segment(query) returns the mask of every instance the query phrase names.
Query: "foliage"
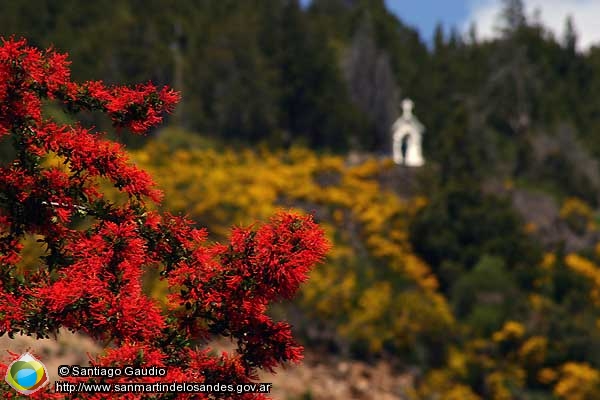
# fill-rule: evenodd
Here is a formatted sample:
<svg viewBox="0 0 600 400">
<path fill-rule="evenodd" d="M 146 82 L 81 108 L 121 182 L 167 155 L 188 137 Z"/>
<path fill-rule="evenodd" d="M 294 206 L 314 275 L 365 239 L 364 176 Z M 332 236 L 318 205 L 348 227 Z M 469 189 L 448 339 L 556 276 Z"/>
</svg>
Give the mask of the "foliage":
<svg viewBox="0 0 600 400">
<path fill-rule="evenodd" d="M 586 363 L 565 363 L 560 370 L 560 377 L 554 388 L 554 392 L 559 398 L 578 400 L 584 400 L 597 398 L 600 394 L 600 372 L 592 368 Z"/>
<path fill-rule="evenodd" d="M 502 259 L 487 256 L 483 256 L 476 266 L 470 271 L 459 278 L 452 287 L 452 293 L 451 297 L 454 302 L 454 309 L 457 316 L 467 319 L 471 328 L 483 335 L 487 335 L 499 328 L 503 321 L 509 316 L 515 314 L 514 299 L 517 293 L 516 286 L 506 268 Z"/>
<path fill-rule="evenodd" d="M 590 230 L 595 230 L 596 227 L 592 208 L 588 204 L 577 198 L 567 198 L 564 202 L 560 210 L 560 216 L 569 226 L 573 231 L 581 235 Z"/>
<path fill-rule="evenodd" d="M 474 169 L 512 174 L 526 173 L 532 155 L 528 145 L 534 135 L 561 123 L 573 124 L 578 137 L 594 155 L 600 154 L 596 131 L 600 123 L 598 108 L 600 50 L 596 47 L 585 53 L 577 50 L 576 28 L 572 23 L 564 41 L 555 37 L 539 21 L 525 16 L 518 1 L 506 3 L 498 25 L 504 28 L 495 40 L 481 41 L 474 28 L 468 36 L 438 26 L 430 50 L 418 32 L 390 13 L 383 0 L 363 1 L 313 0 L 306 8 L 297 0 L 266 0 L 258 2 L 208 1 L 173 5 L 164 0 L 151 0 L 142 7 L 135 1 L 79 3 L 35 0 L 7 5 L 0 18 L 0 35 L 27 34 L 38 45 L 73 49 L 74 75 L 79 79 L 101 78 L 108 82 L 136 82 L 150 79 L 161 84 L 170 84 L 184 93 L 185 100 L 174 118 L 178 125 L 218 138 L 249 143 L 265 139 L 276 145 L 299 141 L 316 148 L 326 147 L 339 152 L 351 145 L 367 149 L 386 149 L 389 145 L 385 124 L 399 113 L 398 94 L 414 99 L 427 130 L 424 142 L 427 159 L 441 162 L 461 152 L 462 143 L 455 142 L 451 149 L 444 145 L 448 136 L 470 131 L 465 145 L 471 152 L 474 141 L 483 140 L 488 157 L 479 159 Z M 575 181 L 563 178 L 558 166 L 556 179 L 572 187 Z M 467 118 L 456 120 L 456 110 L 463 108 Z M 105 126 L 103 119 L 86 116 L 99 126 Z M 361 59 L 366 70 L 358 73 Z M 548 162 L 558 165 L 561 158 Z"/>
<path fill-rule="evenodd" d="M 568 254 L 565 259 L 566 266 L 578 274 L 584 276 L 591 287 L 590 296 L 590 300 L 592 300 L 595 305 L 600 306 L 600 268 L 598 267 L 592 262 L 576 254 Z"/>
<path fill-rule="evenodd" d="M 411 240 L 416 250 L 437 272 L 444 290 L 448 290 L 454 281 L 474 267 L 483 255 L 498 256 L 508 269 L 523 272 L 519 278 L 525 285 L 530 279 L 531 265 L 536 264 L 541 254 L 535 243 L 526 235 L 519 217 L 511 208 L 507 201 L 484 193 L 469 184 L 464 185 L 455 182 L 438 189 L 426 207 L 421 210 L 411 225 Z"/>
<path fill-rule="evenodd" d="M 108 115 L 114 125 L 140 134 L 162 121 L 162 113 L 172 111 L 179 95 L 169 88 L 157 89 L 150 83 L 133 87 L 107 86 L 95 80 L 79 84 L 71 81 L 66 56 L 51 49 L 43 51 L 27 46 L 25 40 L 10 39 L 0 46 L 0 135 L 12 141 L 17 157 L 0 168 L 0 265 L 0 334 L 23 334 L 47 338 L 62 327 L 87 334 L 106 345 L 105 353 L 91 360 L 97 366 L 167 366 L 166 381 L 227 382 L 254 382 L 258 368 L 270 370 L 283 362 L 300 360 L 302 348 L 293 340 L 289 323 L 272 321 L 265 313 L 270 302 L 292 297 L 311 269 L 324 255 L 328 245 L 312 217 L 280 212 L 259 228 L 235 228 L 226 244 L 206 244 L 207 231 L 194 228 L 190 220 L 149 210 L 146 203 L 159 201 L 161 195 L 147 173 L 130 163 L 122 147 L 103 138 L 101 134 L 76 125 L 60 125 L 42 116 L 42 98 L 56 101 L 70 111 L 97 110 Z M 167 311 L 162 311 L 156 302 L 142 292 L 141 279 L 145 269 L 156 270 L 168 284 Z M 20 242 L 26 235 L 38 237 L 45 247 L 36 269 L 25 272 L 17 267 L 23 246 Z M 237 345 L 236 353 L 216 356 L 201 344 L 212 335 L 230 337 Z M 121 203 L 112 202 L 101 195 L 99 178 L 107 179 L 126 199 Z M 63 165 L 43 166 L 49 157 L 58 157 Z M 63 396 L 49 390 L 35 395 L 45 398 Z M 171 394 L 172 398 L 205 397 L 201 394 Z M 79 394 L 88 398 L 107 398 L 109 394 Z M 14 394 L 6 384 L 0 388 L 6 397 Z M 266 398 L 255 393 L 238 398 Z M 219 397 L 230 398 L 232 394 L 220 392 Z M 140 381 L 153 382 L 156 378 L 145 378 Z"/>
<path fill-rule="evenodd" d="M 594 359 L 600 338 L 595 332 L 599 314 L 593 305 L 593 267 L 571 268 L 577 256 L 551 252 L 542 253 L 523 223 L 504 200 L 455 185 L 429 199 L 422 197 L 402 198 L 385 186 L 385 177 L 398 170 L 389 159 L 368 158 L 355 165 L 335 155 L 319 154 L 302 147 L 271 151 L 264 147 L 253 150 L 212 149 L 202 144 L 195 148 L 170 147 L 168 134 L 130 154 L 167 189 L 164 206 L 207 225 L 217 241 L 224 236 L 229 222 L 243 223 L 263 218 L 284 206 L 314 212 L 334 246 L 326 260 L 327 268 L 313 270 L 310 281 L 291 310 L 301 310 L 302 316 L 295 321 L 307 339 L 316 344 L 333 340 L 335 349 L 349 347 L 355 355 L 369 358 L 381 354 L 396 355 L 404 363 L 422 366 L 424 379 L 415 386 L 414 398 L 454 397 L 503 399 L 524 396 L 550 396 L 559 377 L 557 365 Z M 440 244 L 446 237 L 458 237 L 455 253 Z M 442 263 L 425 263 L 423 259 L 439 253 Z M 428 236 L 418 236 L 417 224 L 427 228 Z M 456 275 L 445 275 L 451 265 L 459 269 Z M 161 287 L 155 287 L 155 295 L 161 299 Z M 422 250 L 427 241 L 435 244 Z"/>
<path fill-rule="evenodd" d="M 596 398 L 600 355 L 598 270 L 600 263 L 596 215 L 600 177 L 596 158 L 600 155 L 600 46 L 581 51 L 572 21 L 566 21 L 565 38 L 557 38 L 537 20 L 525 14 L 522 0 L 505 1 L 496 38 L 482 41 L 474 27 L 467 35 L 437 26 L 432 47 L 416 31 L 391 14 L 382 0 L 313 0 L 305 7 L 295 0 L 172 2 L 150 0 L 141 7 L 137 1 L 54 2 L 34 0 L 6 3 L 0 16 L 0 34 L 28 33 L 34 44 L 72 49 L 73 75 L 81 80 L 97 77 L 111 83 L 151 81 L 174 86 L 185 98 L 169 121 L 175 126 L 151 133 L 148 143 L 131 154 L 134 161 L 148 170 L 167 192 L 161 209 L 184 213 L 210 230 L 209 239 L 227 243 L 231 224 L 243 225 L 268 218 L 282 208 L 294 208 L 302 215 L 313 213 L 335 245 L 327 259 L 327 268 L 315 270 L 295 308 L 280 313 L 293 315 L 307 340 L 333 340 L 334 347 L 367 357 L 384 354 L 422 368 L 416 383 L 414 398 Z M 332 154 L 353 150 L 380 151 L 390 147 L 386 127 L 399 113 L 398 98 L 413 98 L 418 116 L 427 128 L 423 140 L 426 165 L 419 174 L 429 179 L 414 198 L 404 186 L 413 175 L 371 155 L 358 166 Z M 21 258 L 14 274 L 35 274 L 35 261 L 47 255 L 42 236 L 23 231 Z M 511 208 L 525 189 L 552 195 L 561 205 L 554 212 L 534 204 L 526 214 L 537 215 L 535 227 Z M 104 178 L 99 180 L 105 202 L 128 208 L 129 196 Z M 146 268 L 145 281 L 164 308 L 170 280 L 155 284 L 160 268 Z M 52 151 L 40 161 L 45 169 L 74 174 L 64 156 Z M 111 118 L 82 110 L 77 116 L 84 128 L 94 125 L 110 132 Z M 98 223 L 95 216 L 72 210 L 69 229 L 89 230 Z M 7 169 L 17 154 L 7 134 L 0 145 L 0 157 Z M 43 111 L 60 125 L 69 123 L 54 101 L 43 101 Z M 60 222 L 68 208 L 49 206 L 37 208 Z M 118 141 L 140 144 L 140 135 L 115 135 Z M 74 198 L 64 204 L 80 205 L 91 199 Z M 145 202 L 151 216 L 160 206 Z"/>
<path fill-rule="evenodd" d="M 346 166 L 341 156 L 319 155 L 305 148 L 293 147 L 288 151 L 246 150 L 239 152 L 228 150 L 220 153 L 210 149 L 179 149 L 170 153 L 165 145 L 154 142 L 131 154 L 137 162 L 153 174 L 161 185 L 167 188 L 164 206 L 168 209 L 186 214 L 205 225 L 219 238 L 225 234 L 229 222 L 244 223 L 271 214 L 281 207 L 293 207 L 316 212 L 334 245 L 327 259 L 327 268 L 313 271 L 312 279 L 303 292 L 302 302 L 305 312 L 337 327 L 338 332 L 355 344 L 357 351 L 378 353 L 387 348 L 411 352 L 418 343 L 436 342 L 439 335 L 452 327 L 453 319 L 447 304 L 437 291 L 437 281 L 428 268 L 413 252 L 408 240 L 408 220 L 426 202 L 421 197 L 408 202 L 381 188 L 376 177 L 392 168 L 389 160 L 381 161 L 372 159 L 358 166 Z"/>
</svg>

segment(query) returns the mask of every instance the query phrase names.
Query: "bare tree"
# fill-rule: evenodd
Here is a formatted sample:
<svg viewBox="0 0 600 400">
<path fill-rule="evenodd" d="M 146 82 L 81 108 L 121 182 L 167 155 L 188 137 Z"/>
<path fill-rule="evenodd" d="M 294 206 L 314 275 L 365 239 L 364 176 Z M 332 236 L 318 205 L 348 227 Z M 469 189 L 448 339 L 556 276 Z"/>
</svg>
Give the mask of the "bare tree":
<svg viewBox="0 0 600 400">
<path fill-rule="evenodd" d="M 373 37 L 373 28 L 367 16 L 355 34 L 352 43 L 343 60 L 343 70 L 352 101 L 368 116 L 374 128 L 375 139 L 374 144 L 376 149 L 389 152 L 391 148 L 390 128 L 399 111 L 400 93 L 390 63 L 388 55 L 377 47 Z"/>
</svg>

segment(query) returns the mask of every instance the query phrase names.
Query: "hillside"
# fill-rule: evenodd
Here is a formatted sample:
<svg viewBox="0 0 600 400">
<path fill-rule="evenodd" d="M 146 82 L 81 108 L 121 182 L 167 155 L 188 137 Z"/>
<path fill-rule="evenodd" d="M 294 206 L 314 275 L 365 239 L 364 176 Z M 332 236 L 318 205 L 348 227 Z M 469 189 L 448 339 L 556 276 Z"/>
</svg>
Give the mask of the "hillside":
<svg viewBox="0 0 600 400">
<path fill-rule="evenodd" d="M 96 113 L 80 112 L 83 127 L 106 132 L 110 138 L 125 145 L 134 164 L 149 172 L 164 193 L 161 211 L 187 216 L 209 232 L 208 242 L 226 242 L 233 226 L 261 225 L 281 208 L 313 215 L 333 245 L 324 263 L 315 270 L 296 298 L 269 309 L 272 317 L 292 322 L 296 336 L 306 349 L 306 363 L 275 376 L 276 399 L 287 400 L 336 398 L 452 400 L 559 399 L 589 400 L 600 396 L 600 46 L 578 52 L 576 28 L 567 19 L 564 37 L 557 38 L 536 19 L 524 14 L 522 1 L 506 0 L 499 19 L 499 34 L 494 40 L 481 40 L 474 29 L 467 34 L 438 27 L 432 44 L 425 44 L 418 32 L 390 13 L 382 0 L 313 0 L 305 7 L 295 0 L 168 2 L 163 0 L 77 3 L 36 0 L 7 4 L 0 18 L 0 36 L 25 35 L 34 44 L 70 52 L 74 78 L 130 83 L 149 81 L 173 86 L 182 92 L 182 102 L 164 127 L 145 136 L 125 135 Z M 392 162 L 390 129 L 404 97 L 414 100 L 415 113 L 426 128 L 423 138 L 424 166 L 411 168 Z M 54 360 L 81 360 L 81 352 L 69 355 L 69 346 L 92 349 L 77 336 L 41 352 Z M 46 251 L 28 235 L 19 271 L 35 270 Z M 158 274 L 147 273 L 143 278 L 144 290 L 163 306 L 168 287 Z M 46 100 L 45 111 L 60 122 L 73 123 L 56 101 Z M 15 143 L 0 140 L 0 164 L 13 159 Z M 124 200 L 104 181 L 108 200 L 118 204 Z M 60 166 L 61 158 L 50 156 L 43 162 Z"/>
</svg>

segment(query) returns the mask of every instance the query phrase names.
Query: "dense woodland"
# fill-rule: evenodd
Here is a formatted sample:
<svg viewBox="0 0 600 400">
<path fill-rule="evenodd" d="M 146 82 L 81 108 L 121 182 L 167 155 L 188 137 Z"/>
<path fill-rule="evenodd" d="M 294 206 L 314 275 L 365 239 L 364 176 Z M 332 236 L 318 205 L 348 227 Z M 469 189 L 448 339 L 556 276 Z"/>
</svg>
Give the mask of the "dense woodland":
<svg viewBox="0 0 600 400">
<path fill-rule="evenodd" d="M 75 79 L 101 79 L 109 83 L 155 82 L 174 86 L 184 98 L 165 129 L 142 139 L 111 133 L 129 146 L 136 161 L 151 171 L 166 193 L 164 208 L 188 214 L 222 239 L 229 225 L 267 218 L 281 205 L 314 212 L 334 243 L 327 266 L 317 270 L 298 301 L 273 311 L 294 320 L 308 346 L 363 359 L 392 358 L 402 372 L 414 367 L 419 371 L 411 397 L 422 399 L 595 399 L 600 397 L 600 203 L 600 47 L 578 52 L 576 28 L 567 17 L 564 37 L 556 37 L 533 16 L 525 15 L 521 0 L 507 0 L 498 21 L 499 37 L 491 41 L 479 40 L 476 25 L 467 34 L 438 26 L 431 44 L 386 9 L 383 0 L 313 0 L 304 8 L 295 0 L 278 0 L 169 2 L 161 0 L 111 2 L 104 0 L 90 2 L 34 0 L 4 4 L 0 19 L 0 34 L 24 36 L 35 46 L 53 46 L 70 54 Z M 425 167 L 409 171 L 382 157 L 390 152 L 390 129 L 405 96 L 415 100 L 415 112 L 427 129 L 424 136 Z M 109 130 L 109 123 L 92 114 L 84 116 L 87 123 Z M 368 161 L 350 167 L 344 160 L 349 151 Z M 162 288 L 148 283 L 159 298 Z M 60 109 L 47 107 L 60 118 Z"/>
</svg>

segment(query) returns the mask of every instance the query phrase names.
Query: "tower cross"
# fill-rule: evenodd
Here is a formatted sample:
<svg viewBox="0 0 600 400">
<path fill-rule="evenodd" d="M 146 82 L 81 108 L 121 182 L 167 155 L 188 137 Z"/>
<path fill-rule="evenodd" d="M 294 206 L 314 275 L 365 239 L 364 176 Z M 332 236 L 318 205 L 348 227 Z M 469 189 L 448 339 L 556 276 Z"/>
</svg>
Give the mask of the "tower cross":
<svg viewBox="0 0 600 400">
<path fill-rule="evenodd" d="M 409 99 L 404 99 L 402 102 L 403 116 L 404 118 L 408 118 L 412 117 L 412 110 L 414 106 L 414 102 Z"/>
</svg>

